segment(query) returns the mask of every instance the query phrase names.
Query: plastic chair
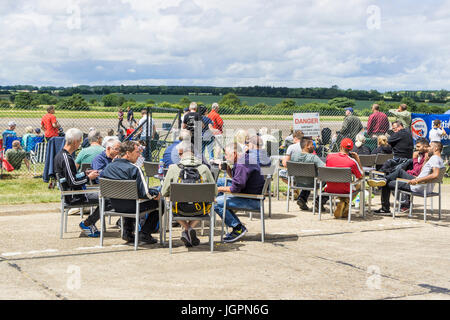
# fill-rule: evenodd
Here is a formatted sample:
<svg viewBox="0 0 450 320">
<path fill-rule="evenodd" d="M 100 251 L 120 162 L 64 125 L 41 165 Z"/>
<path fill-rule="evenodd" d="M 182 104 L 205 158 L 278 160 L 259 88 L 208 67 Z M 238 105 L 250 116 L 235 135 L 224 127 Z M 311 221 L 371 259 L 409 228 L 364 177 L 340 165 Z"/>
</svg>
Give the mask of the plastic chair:
<svg viewBox="0 0 450 320">
<path fill-rule="evenodd" d="M 150 176 L 151 177 L 153 177 L 158 174 L 159 166 L 159 162 L 150 162 L 144 161 L 144 172 L 147 178 L 147 185 L 149 185 Z"/>
<path fill-rule="evenodd" d="M 266 197 L 267 191 L 272 179 L 272 175 L 265 176 L 265 181 L 264 185 L 260 194 L 252 194 L 236 193 L 224 192 L 224 207 L 223 212 L 222 226 L 221 241 L 223 241 L 224 228 L 225 224 L 226 206 L 227 196 L 233 196 L 250 199 L 255 199 L 260 201 L 260 210 L 250 210 L 246 208 L 241 208 L 243 209 L 233 207 L 234 212 L 240 210 L 252 212 L 259 212 L 261 219 L 261 242 L 264 242 L 265 233 L 264 210 L 264 201 Z M 270 217 L 270 211 L 269 214 Z"/>
<path fill-rule="evenodd" d="M 424 200 L 424 222 L 426 222 L 427 208 L 427 198 L 439 197 L 439 219 L 441 219 L 441 195 L 442 191 L 441 186 L 445 172 L 446 168 L 439 168 L 439 176 L 435 179 L 431 181 L 424 183 L 419 184 L 424 185 L 424 189 L 423 193 L 419 192 L 415 192 L 403 190 L 399 189 L 398 182 L 407 182 L 411 180 L 396 178 L 395 190 L 393 218 L 395 218 L 396 209 L 398 210 L 397 213 L 399 213 L 400 209 L 400 203 L 397 202 L 401 194 L 405 194 L 410 196 L 410 200 L 409 217 L 411 217 L 412 213 L 413 201 L 414 197 L 422 197 Z M 428 185 L 433 184 L 438 183 L 438 192 L 427 192 Z"/>
<path fill-rule="evenodd" d="M 103 246 L 104 233 L 105 229 L 105 216 L 117 216 L 121 217 L 121 233 L 123 233 L 123 217 L 135 218 L 135 233 L 134 250 L 137 250 L 139 239 L 139 218 L 153 211 L 154 209 L 142 211 L 140 209 L 140 203 L 148 201 L 150 199 L 139 199 L 137 181 L 135 180 L 115 180 L 103 178 L 99 178 L 100 184 L 99 190 L 101 202 L 100 211 L 101 227 L 100 246 Z M 134 213 L 120 212 L 113 210 L 105 211 L 105 198 L 111 199 L 134 200 L 136 201 L 136 210 Z M 159 228 L 160 234 L 160 240 L 162 239 L 161 210 L 159 210 L 159 220 L 160 224 Z"/>
<path fill-rule="evenodd" d="M 83 215 L 83 207 L 90 207 L 92 213 L 92 207 L 99 205 L 99 200 L 82 202 L 71 204 L 66 203 L 65 196 L 72 195 L 80 195 L 92 193 L 98 194 L 100 189 L 96 188 L 83 190 L 64 190 L 60 181 L 60 177 L 58 173 L 56 173 L 56 177 L 57 185 L 60 191 L 61 211 L 60 239 L 64 238 L 62 233 L 67 232 L 67 226 L 68 210 L 74 208 L 79 208 L 81 218 Z"/>
<path fill-rule="evenodd" d="M 330 214 L 332 214 L 332 197 L 335 196 L 344 197 L 349 196 L 349 203 L 348 222 L 352 221 L 351 220 L 351 204 L 353 196 L 360 192 L 355 190 L 355 185 L 359 183 L 361 180 L 353 181 L 353 176 L 350 168 L 321 167 L 318 170 L 318 179 L 320 184 L 319 189 L 319 220 L 321 220 L 322 195 L 330 196 Z M 350 188 L 349 193 L 330 193 L 322 191 L 323 183 L 325 182 L 346 183 L 350 183 Z M 362 205 L 364 206 L 364 202 Z M 363 212 L 364 214 L 364 207 Z"/>
<path fill-rule="evenodd" d="M 304 163 L 300 162 L 288 161 L 287 164 L 288 186 L 287 192 L 286 203 L 286 212 L 289 212 L 289 204 L 290 190 L 295 189 L 308 190 L 313 191 L 313 198 L 315 202 L 317 191 L 317 172 L 316 167 L 314 163 Z M 295 177 L 310 178 L 314 178 L 314 187 L 300 187 L 294 186 L 293 182 Z M 315 214 L 315 204 L 313 207 L 313 214 Z"/>
<path fill-rule="evenodd" d="M 213 252 L 214 242 L 214 237 L 215 215 L 214 209 L 215 195 L 215 183 L 173 183 L 170 185 L 169 208 L 169 252 L 172 253 L 172 221 L 191 221 L 195 220 L 202 221 L 209 221 L 210 237 L 209 235 L 210 245 L 210 252 Z M 176 202 L 202 202 L 211 203 L 211 207 L 209 215 L 193 216 L 173 215 L 173 204 Z"/>
</svg>

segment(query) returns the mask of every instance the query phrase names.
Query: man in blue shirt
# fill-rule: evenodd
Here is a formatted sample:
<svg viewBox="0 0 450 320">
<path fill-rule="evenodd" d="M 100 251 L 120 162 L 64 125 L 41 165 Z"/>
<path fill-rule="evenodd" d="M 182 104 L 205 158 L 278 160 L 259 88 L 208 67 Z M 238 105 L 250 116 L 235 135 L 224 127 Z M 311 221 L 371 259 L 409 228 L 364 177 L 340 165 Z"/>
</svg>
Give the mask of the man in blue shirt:
<svg viewBox="0 0 450 320">
<path fill-rule="evenodd" d="M 120 141 L 115 138 L 111 138 L 106 141 L 105 146 L 105 150 L 94 158 L 91 164 L 92 169 L 94 170 L 98 170 L 100 174 L 101 177 L 102 175 L 102 171 L 108 164 L 112 162 L 114 158 L 116 158 L 119 152 L 120 145 Z M 98 179 L 96 179 L 96 183 L 98 183 Z"/>
<path fill-rule="evenodd" d="M 6 137 L 8 136 L 12 136 L 16 137 L 17 135 L 15 131 L 14 131 L 16 127 L 16 123 L 14 121 L 10 121 L 8 124 L 8 129 L 6 130 L 2 133 L 3 145 L 6 145 Z"/>
</svg>

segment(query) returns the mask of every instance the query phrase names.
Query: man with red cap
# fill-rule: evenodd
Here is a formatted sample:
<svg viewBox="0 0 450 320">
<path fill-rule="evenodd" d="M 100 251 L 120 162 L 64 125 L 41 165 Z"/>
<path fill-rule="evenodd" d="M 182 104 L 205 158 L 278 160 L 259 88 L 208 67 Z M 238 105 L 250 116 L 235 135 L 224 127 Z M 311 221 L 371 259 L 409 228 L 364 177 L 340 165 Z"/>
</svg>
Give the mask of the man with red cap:
<svg viewBox="0 0 450 320">
<path fill-rule="evenodd" d="M 341 141 L 340 148 L 340 153 L 328 154 L 326 161 L 326 167 L 339 167 L 350 168 L 353 175 L 358 179 L 362 178 L 363 172 L 362 167 L 358 154 L 350 151 L 353 149 L 353 141 L 349 138 L 345 138 Z M 350 183 L 338 183 L 328 182 L 324 190 L 326 192 L 347 194 L 347 197 L 339 197 L 340 202 L 338 204 L 334 213 L 335 218 L 344 218 L 348 217 L 349 201 L 348 195 L 350 188 Z M 356 185 L 356 190 L 360 190 L 360 184 Z"/>
</svg>

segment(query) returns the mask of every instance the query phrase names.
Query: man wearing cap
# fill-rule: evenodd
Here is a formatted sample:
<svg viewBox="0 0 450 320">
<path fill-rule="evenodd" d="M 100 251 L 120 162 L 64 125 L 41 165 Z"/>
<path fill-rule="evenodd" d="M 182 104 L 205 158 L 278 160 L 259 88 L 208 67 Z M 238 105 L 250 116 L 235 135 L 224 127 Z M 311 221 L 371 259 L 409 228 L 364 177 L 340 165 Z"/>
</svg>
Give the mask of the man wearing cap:
<svg viewBox="0 0 450 320">
<path fill-rule="evenodd" d="M 59 130 L 60 126 L 54 114 L 55 110 L 54 106 L 48 106 L 47 109 L 47 114 L 44 115 L 41 120 L 41 127 L 44 132 L 44 137 L 47 142 L 50 138 L 59 136 Z"/>
<path fill-rule="evenodd" d="M 15 131 L 16 125 L 17 124 L 13 121 L 10 121 L 8 124 L 8 129 L 4 130 L 2 134 L 3 144 L 7 143 L 6 142 L 6 138 L 7 136 L 11 136 L 16 137 L 17 135 Z"/>
<path fill-rule="evenodd" d="M 340 131 L 341 139 L 346 138 L 350 138 L 354 143 L 356 135 L 363 129 L 363 127 L 361 121 L 358 117 L 353 114 L 354 110 L 350 107 L 346 107 L 348 108 L 345 108 L 346 114 L 342 127 Z"/>
<path fill-rule="evenodd" d="M 358 179 L 362 178 L 363 174 L 362 166 L 358 154 L 350 151 L 353 149 L 353 141 L 349 138 L 344 138 L 340 144 L 340 149 L 339 153 L 329 154 L 326 160 L 326 167 L 331 167 L 350 168 L 353 175 Z M 341 183 L 327 182 L 327 185 L 324 190 L 325 192 L 346 194 L 346 197 L 339 197 L 340 202 L 338 204 L 334 213 L 335 218 L 344 218 L 348 217 L 349 201 L 348 195 L 350 190 L 350 183 Z M 360 184 L 356 185 L 356 190 L 360 190 Z"/>
</svg>

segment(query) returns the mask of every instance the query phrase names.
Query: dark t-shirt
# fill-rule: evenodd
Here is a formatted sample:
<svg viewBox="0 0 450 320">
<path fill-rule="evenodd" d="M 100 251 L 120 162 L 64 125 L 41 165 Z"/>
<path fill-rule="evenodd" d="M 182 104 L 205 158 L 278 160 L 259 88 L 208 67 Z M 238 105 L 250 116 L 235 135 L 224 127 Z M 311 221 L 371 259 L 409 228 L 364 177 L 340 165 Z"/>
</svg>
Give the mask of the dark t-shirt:
<svg viewBox="0 0 450 320">
<path fill-rule="evenodd" d="M 183 123 L 187 125 L 187 129 L 193 132 L 194 130 L 195 122 L 198 121 L 202 121 L 201 115 L 197 112 L 190 112 L 186 114 L 183 119 Z"/>
</svg>

